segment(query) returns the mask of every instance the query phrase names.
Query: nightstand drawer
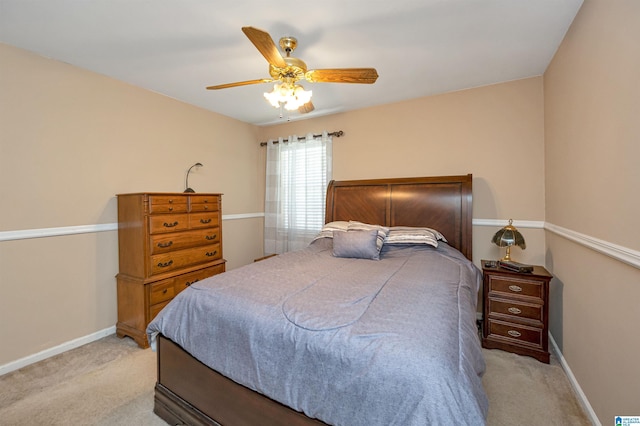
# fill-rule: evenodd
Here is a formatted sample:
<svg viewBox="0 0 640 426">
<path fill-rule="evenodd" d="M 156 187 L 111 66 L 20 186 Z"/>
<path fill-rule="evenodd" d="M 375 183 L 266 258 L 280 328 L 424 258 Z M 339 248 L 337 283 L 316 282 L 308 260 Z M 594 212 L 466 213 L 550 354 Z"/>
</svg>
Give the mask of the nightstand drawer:
<svg viewBox="0 0 640 426">
<path fill-rule="evenodd" d="M 489 280 L 489 292 L 496 292 L 514 296 L 534 297 L 542 300 L 543 296 L 543 281 L 538 282 L 530 279 L 526 280 L 508 276 L 500 276 L 492 275 Z"/>
<path fill-rule="evenodd" d="M 521 325 L 490 319 L 488 319 L 488 338 L 495 338 L 504 339 L 507 341 L 516 342 L 520 344 L 526 344 L 541 348 L 543 347 L 543 330 L 540 328 Z"/>
<path fill-rule="evenodd" d="M 488 308 L 489 316 L 504 317 L 509 321 L 517 320 L 530 321 L 537 323 L 536 325 L 542 325 L 543 317 L 543 305 L 504 299 L 489 297 L 488 302 Z"/>
</svg>

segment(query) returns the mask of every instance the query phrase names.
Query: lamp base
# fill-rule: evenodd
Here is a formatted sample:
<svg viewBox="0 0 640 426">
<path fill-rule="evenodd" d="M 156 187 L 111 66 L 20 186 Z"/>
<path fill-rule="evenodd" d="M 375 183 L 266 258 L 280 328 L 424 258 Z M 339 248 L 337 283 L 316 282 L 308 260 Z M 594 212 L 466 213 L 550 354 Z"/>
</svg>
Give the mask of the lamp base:
<svg viewBox="0 0 640 426">
<path fill-rule="evenodd" d="M 184 190 L 184 193 L 195 193 L 195 192 L 192 188 L 188 188 Z"/>
<path fill-rule="evenodd" d="M 512 260 L 510 256 L 510 246 L 507 246 L 506 248 L 506 252 L 505 256 L 501 259 L 499 260 L 504 261 L 510 261 Z"/>
</svg>

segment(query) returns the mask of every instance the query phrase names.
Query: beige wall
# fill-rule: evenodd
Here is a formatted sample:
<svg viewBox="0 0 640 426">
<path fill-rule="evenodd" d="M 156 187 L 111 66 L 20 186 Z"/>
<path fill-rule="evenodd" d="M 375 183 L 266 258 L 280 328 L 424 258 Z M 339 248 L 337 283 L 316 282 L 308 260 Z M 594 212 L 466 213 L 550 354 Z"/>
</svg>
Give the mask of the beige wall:
<svg viewBox="0 0 640 426">
<path fill-rule="evenodd" d="M 633 0 L 586 0 L 544 76 L 545 114 L 546 218 L 548 223 L 636 251 L 640 250 L 640 229 L 636 226 L 640 213 L 640 85 L 637 80 L 640 73 L 640 2 Z M 615 415 L 638 415 L 640 411 L 640 332 L 640 270 L 552 233 L 547 233 L 547 264 L 556 276 L 551 291 L 551 330 L 576 378 L 602 424 L 611 424 Z"/>
<path fill-rule="evenodd" d="M 176 101 L 172 99 L 18 49 L 0 44 L 0 197 L 0 232 L 116 223 L 117 219 L 115 194 L 142 191 L 183 191 L 185 170 L 196 161 L 205 164 L 191 175 L 189 184 L 199 192 L 223 192 L 223 215 L 262 213 L 262 154 L 257 142 L 256 127 Z M 117 231 L 0 242 L 0 366 L 18 359 L 113 326 L 116 322 Z M 262 218 L 224 220 L 224 251 L 230 268 L 245 264 L 262 254 Z"/>
<path fill-rule="evenodd" d="M 345 136 L 334 139 L 334 179 L 348 179 L 473 174 L 474 219 L 544 221 L 544 123 L 542 77 L 532 78 L 365 109 L 301 121 L 296 121 L 259 129 L 261 141 L 293 134 L 303 135 L 309 132 L 344 130 Z M 522 228 L 528 246 L 526 250 L 513 249 L 513 257 L 518 260 L 540 264 L 544 263 L 544 232 L 539 228 Z M 497 226 L 474 226 L 474 260 L 478 263 L 481 258 L 498 258 L 500 250 L 489 242 Z"/>
<path fill-rule="evenodd" d="M 256 148 L 256 141 L 296 132 L 342 129 L 347 136 L 336 140 L 334 152 L 334 179 L 344 179 L 474 173 L 474 218 L 544 221 L 542 78 L 529 79 L 266 128 L 253 127 L 59 62 L 51 61 L 11 47 L 0 45 L 3 64 L 9 64 L 2 76 L 2 141 L 1 194 L 7 205 L 19 207 L 3 210 L 0 231 L 112 223 L 116 221 L 116 193 L 139 191 L 182 191 L 186 167 L 200 160 L 205 166 L 192 173 L 190 183 L 197 191 L 223 192 L 224 215 L 263 211 L 264 148 Z M 117 238 L 114 232 L 0 242 L 0 276 L 3 289 L 13 288 L 1 302 L 3 315 L 0 338 L 12 343 L 0 356 L 0 365 L 13 360 L 113 325 L 116 311 L 114 277 L 117 272 Z M 262 254 L 262 219 L 226 220 L 224 231 L 225 254 L 230 267 L 241 266 Z M 515 255 L 519 260 L 541 263 L 544 257 L 543 230 L 523 228 L 529 247 Z M 500 251 L 489 243 L 496 226 L 475 226 L 474 259 L 496 258 Z M 34 268 L 33 255 L 39 259 Z"/>
</svg>

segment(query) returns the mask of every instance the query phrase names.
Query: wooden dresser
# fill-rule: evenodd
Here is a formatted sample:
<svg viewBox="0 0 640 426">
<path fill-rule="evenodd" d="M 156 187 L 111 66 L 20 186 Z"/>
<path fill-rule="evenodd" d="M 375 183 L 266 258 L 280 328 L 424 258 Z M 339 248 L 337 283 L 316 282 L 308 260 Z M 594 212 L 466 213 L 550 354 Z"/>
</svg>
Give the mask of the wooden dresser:
<svg viewBox="0 0 640 426">
<path fill-rule="evenodd" d="M 119 271 L 117 278 L 118 320 L 115 333 L 120 337 L 130 336 L 142 347 L 149 347 L 145 330 L 149 323 L 178 293 L 197 281 L 225 271 L 222 247 L 221 194 L 165 193 L 117 194 L 118 204 Z"/>
<path fill-rule="evenodd" d="M 552 276 L 543 266 L 535 266 L 532 273 L 518 273 L 497 267 L 493 268 L 489 267 L 482 260 L 484 282 L 483 283 L 483 316 L 484 320 L 482 346 L 491 349 L 500 349 L 518 354 L 531 356 L 545 363 L 549 363 L 548 338 L 548 321 L 549 283 Z"/>
</svg>

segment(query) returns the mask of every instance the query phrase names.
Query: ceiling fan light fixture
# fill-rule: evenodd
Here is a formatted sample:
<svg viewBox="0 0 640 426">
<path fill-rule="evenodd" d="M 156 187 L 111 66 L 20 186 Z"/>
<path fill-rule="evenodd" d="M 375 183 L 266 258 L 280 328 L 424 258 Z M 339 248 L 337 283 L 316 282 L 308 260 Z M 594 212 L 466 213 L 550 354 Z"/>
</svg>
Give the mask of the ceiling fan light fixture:
<svg viewBox="0 0 640 426">
<path fill-rule="evenodd" d="M 264 93 L 266 100 L 274 107 L 280 110 L 280 117 L 283 118 L 283 109 L 290 111 L 297 111 L 303 114 L 312 112 L 315 108 L 311 100 L 312 92 L 304 90 L 297 82 L 303 80 L 309 83 L 347 83 L 374 84 L 379 76 L 374 68 L 345 68 L 308 70 L 306 63 L 290 55 L 297 48 L 297 38 L 289 36 L 281 37 L 279 45 L 286 56 L 282 56 L 269 33 L 253 27 L 242 27 L 243 32 L 267 61 L 269 65 L 269 73 L 271 77 L 210 86 L 206 87 L 207 90 L 216 90 L 249 85 L 272 82 L 276 83 L 271 92 Z"/>
<path fill-rule="evenodd" d="M 281 83 L 276 83 L 271 92 L 265 92 L 264 96 L 271 105 L 276 108 L 280 108 L 282 106 L 289 111 L 294 111 L 310 101 L 312 96 L 312 91 L 306 91 L 301 85 L 285 82 Z"/>
</svg>

